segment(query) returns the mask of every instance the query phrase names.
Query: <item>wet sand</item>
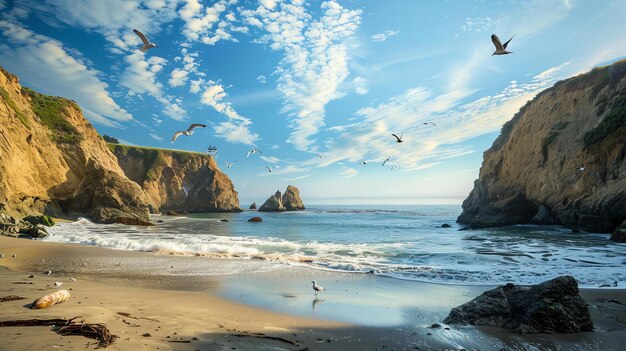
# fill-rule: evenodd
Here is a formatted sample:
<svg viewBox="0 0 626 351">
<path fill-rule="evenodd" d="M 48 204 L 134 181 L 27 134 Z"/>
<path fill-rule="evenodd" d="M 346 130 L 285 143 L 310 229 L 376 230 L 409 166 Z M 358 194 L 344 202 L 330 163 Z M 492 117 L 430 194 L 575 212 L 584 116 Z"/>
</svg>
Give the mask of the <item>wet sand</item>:
<svg viewBox="0 0 626 351">
<path fill-rule="evenodd" d="M 39 318 L 70 318 L 79 316 L 88 323 L 105 323 L 118 338 L 109 350 L 369 350 L 440 350 L 621 350 L 626 341 L 626 306 L 612 302 L 599 302 L 598 298 L 613 299 L 626 303 L 626 291 L 619 289 L 585 289 L 580 292 L 590 304 L 596 332 L 571 335 L 521 335 L 494 328 L 445 326 L 430 329 L 432 323 L 440 323 L 452 307 L 471 299 L 491 287 L 443 285 L 405 281 L 365 274 L 329 272 L 252 260 L 235 260 L 172 256 L 0 237 L 0 253 L 5 255 L 0 261 L 0 296 L 21 295 L 25 300 L 0 302 L 0 321 Z M 0 327 L 0 350 L 58 349 L 63 350 L 94 349 L 97 342 L 80 336 L 59 336 L 49 327 Z M 27 307 L 34 299 L 59 289 L 70 289 L 72 296 L 68 302 L 43 310 L 31 310 Z M 213 275 L 182 275 L 179 270 L 187 266 L 202 266 Z M 246 333 L 261 333 L 294 341 L 295 345 L 282 341 L 235 335 Z M 314 279 L 329 290 L 314 297 L 309 282 Z M 53 287 L 55 280 L 64 283 L 60 288 Z M 42 273 L 48 269 L 54 272 L 49 276 Z"/>
</svg>

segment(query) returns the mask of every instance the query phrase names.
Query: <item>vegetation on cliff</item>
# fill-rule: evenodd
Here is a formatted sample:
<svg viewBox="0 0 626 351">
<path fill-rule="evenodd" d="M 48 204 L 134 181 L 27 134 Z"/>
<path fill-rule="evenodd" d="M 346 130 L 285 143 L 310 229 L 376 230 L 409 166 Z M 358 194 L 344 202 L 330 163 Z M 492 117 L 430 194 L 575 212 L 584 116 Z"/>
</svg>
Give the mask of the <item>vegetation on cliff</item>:
<svg viewBox="0 0 626 351">
<path fill-rule="evenodd" d="M 28 88 L 22 87 L 22 92 L 28 95 L 31 99 L 31 106 L 34 112 L 40 120 L 52 133 L 52 139 L 58 143 L 75 143 L 83 139 L 82 135 L 79 132 L 65 117 L 66 109 L 70 107 L 80 111 L 80 107 L 73 101 L 59 97 L 45 95 L 34 91 Z"/>
</svg>

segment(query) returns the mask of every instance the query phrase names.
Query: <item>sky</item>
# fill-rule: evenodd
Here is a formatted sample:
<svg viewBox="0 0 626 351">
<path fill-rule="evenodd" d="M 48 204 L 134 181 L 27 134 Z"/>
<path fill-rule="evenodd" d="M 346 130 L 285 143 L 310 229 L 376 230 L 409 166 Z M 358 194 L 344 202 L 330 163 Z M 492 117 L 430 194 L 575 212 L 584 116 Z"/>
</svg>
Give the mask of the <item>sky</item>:
<svg viewBox="0 0 626 351">
<path fill-rule="evenodd" d="M 0 0 L 0 65 L 20 78 L 22 84 L 43 93 L 75 99 L 100 134 L 110 135 L 127 144 L 203 152 L 210 146 L 218 147 L 217 162 L 234 183 L 243 207 L 254 200 L 258 203 L 290 184 L 299 187 L 305 204 L 379 204 L 460 203 L 471 190 L 482 161 L 482 153 L 489 148 L 503 124 L 539 92 L 560 80 L 626 57 L 626 28 L 623 24 L 626 1 L 539 0 L 493 1 L 334 0 L 323 1 L 235 0 L 203 1 L 197 0 Z M 503 42 L 514 36 L 508 48 L 514 54 L 492 57 L 494 47 L 489 37 L 495 32 Z M 204 123 L 208 126 L 171 144 L 173 132 L 186 129 L 190 123 Z M 143 54 L 133 28 L 142 31 L 157 47 Z M 246 157 L 252 147 L 263 152 Z M 396 143 L 392 133 L 402 136 L 403 143 Z M 229 169 L 225 162 L 237 162 Z"/>
</svg>

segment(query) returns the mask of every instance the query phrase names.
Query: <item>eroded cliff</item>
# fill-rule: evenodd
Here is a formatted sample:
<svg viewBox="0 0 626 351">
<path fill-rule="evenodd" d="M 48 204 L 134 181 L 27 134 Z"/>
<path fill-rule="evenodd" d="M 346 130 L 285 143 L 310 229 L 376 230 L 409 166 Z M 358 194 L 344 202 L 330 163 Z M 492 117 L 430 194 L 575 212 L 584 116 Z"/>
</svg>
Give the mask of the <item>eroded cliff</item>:
<svg viewBox="0 0 626 351">
<path fill-rule="evenodd" d="M 146 195 L 147 201 L 153 212 L 173 210 L 174 211 L 203 212 L 236 212 L 241 211 L 237 194 L 231 181 L 226 174 L 220 171 L 213 157 L 200 153 L 112 144 L 108 145 L 117 158 L 119 164 L 128 178 L 140 185 Z"/>
<path fill-rule="evenodd" d="M 0 68 L 0 208 L 6 213 L 16 216 L 44 213 L 53 216 L 73 218 L 84 216 L 98 222 L 110 223 L 145 224 L 149 223 L 147 202 L 141 188 L 125 176 L 116 159 L 94 128 L 84 117 L 79 106 L 75 102 L 63 98 L 43 95 L 21 86 L 18 78 Z"/>
<path fill-rule="evenodd" d="M 626 84 L 626 61 L 621 61 L 560 82 L 540 93 L 503 126 L 501 134 L 485 153 L 480 173 L 469 196 L 463 203 L 463 212 L 457 221 L 475 227 L 499 226 L 534 222 L 541 224 L 562 224 L 572 228 L 593 232 L 611 232 L 626 219 Z"/>
</svg>

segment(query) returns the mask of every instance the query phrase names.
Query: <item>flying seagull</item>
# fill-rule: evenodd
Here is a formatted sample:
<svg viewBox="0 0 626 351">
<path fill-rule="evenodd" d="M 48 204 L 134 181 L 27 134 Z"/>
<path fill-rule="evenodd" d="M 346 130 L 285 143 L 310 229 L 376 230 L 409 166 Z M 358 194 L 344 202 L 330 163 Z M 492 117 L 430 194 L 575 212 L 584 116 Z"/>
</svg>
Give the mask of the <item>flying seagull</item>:
<svg viewBox="0 0 626 351">
<path fill-rule="evenodd" d="M 384 166 L 389 160 L 390 162 L 390 158 L 391 156 L 387 158 L 383 161 L 382 166 Z"/>
<path fill-rule="evenodd" d="M 325 155 L 321 153 L 317 153 L 317 155 L 319 158 L 323 158 Z"/>
<path fill-rule="evenodd" d="M 424 122 L 421 124 L 425 125 L 432 124 L 434 126 L 438 126 L 433 122 Z"/>
<path fill-rule="evenodd" d="M 491 39 L 496 48 L 496 51 L 491 55 L 503 55 L 513 53 L 511 52 L 506 50 L 507 46 L 509 43 L 514 37 L 514 36 L 506 42 L 503 45 L 497 35 L 493 34 L 492 33 L 491 38 Z"/>
<path fill-rule="evenodd" d="M 272 172 L 272 168 L 268 166 L 265 166 L 265 169 L 266 167 L 271 174 Z"/>
<path fill-rule="evenodd" d="M 193 134 L 195 128 L 204 128 L 207 126 L 204 124 L 198 124 L 194 123 L 189 126 L 186 131 L 179 131 L 175 132 L 171 141 L 171 144 L 175 142 L 179 136 L 183 135 L 190 136 Z"/>
<path fill-rule="evenodd" d="M 367 164 L 366 161 L 362 161 L 358 164 L 361 165 L 366 165 Z"/>
<path fill-rule="evenodd" d="M 396 169 L 400 167 L 397 165 L 392 165 L 391 170 L 392 172 L 395 168 Z"/>
<path fill-rule="evenodd" d="M 396 142 L 398 143 L 402 143 L 403 141 L 402 142 L 403 132 L 400 136 L 399 138 L 396 134 L 390 134 L 393 136 L 397 139 Z"/>
<path fill-rule="evenodd" d="M 316 296 L 320 291 L 325 291 L 326 289 L 321 286 L 317 285 L 316 281 L 314 279 L 312 282 L 313 285 L 312 286 Z"/>
<path fill-rule="evenodd" d="M 139 36 L 139 37 L 143 43 L 143 45 L 140 49 L 143 53 L 147 52 L 149 49 L 159 47 L 155 44 L 150 42 L 144 34 L 136 29 L 132 29 L 134 33 Z"/>
<path fill-rule="evenodd" d="M 230 163 L 229 163 L 225 161 L 227 168 L 231 168 L 234 164 L 235 163 L 238 161 L 236 159 L 234 162 Z"/>
<path fill-rule="evenodd" d="M 263 154 L 262 153 L 260 150 L 256 149 L 252 149 L 248 151 L 246 158 L 250 158 L 248 157 L 252 154 L 259 153 Z"/>
</svg>

